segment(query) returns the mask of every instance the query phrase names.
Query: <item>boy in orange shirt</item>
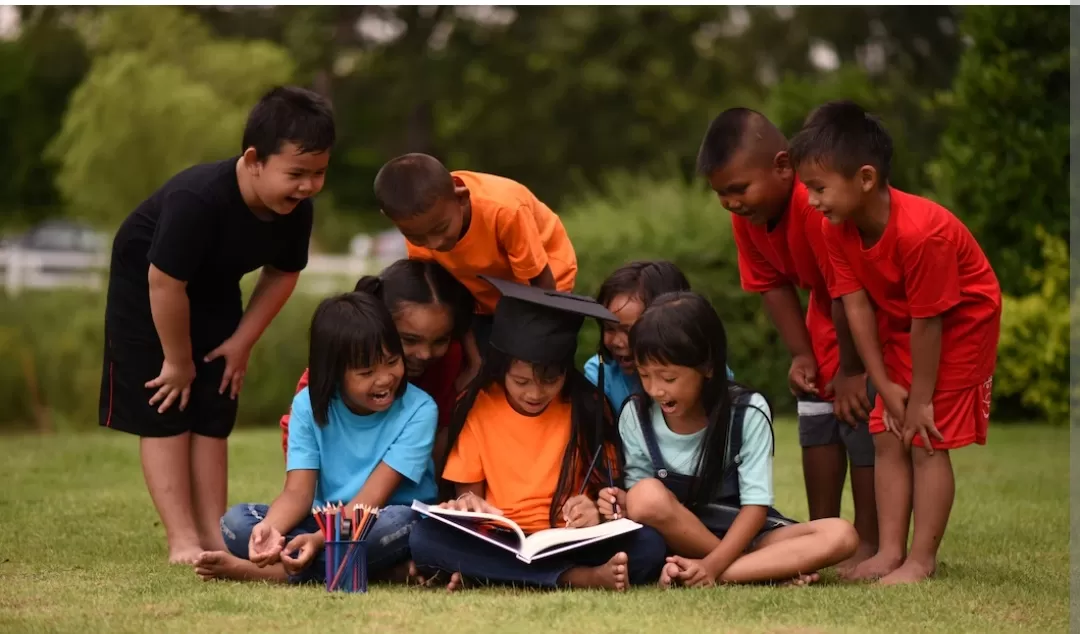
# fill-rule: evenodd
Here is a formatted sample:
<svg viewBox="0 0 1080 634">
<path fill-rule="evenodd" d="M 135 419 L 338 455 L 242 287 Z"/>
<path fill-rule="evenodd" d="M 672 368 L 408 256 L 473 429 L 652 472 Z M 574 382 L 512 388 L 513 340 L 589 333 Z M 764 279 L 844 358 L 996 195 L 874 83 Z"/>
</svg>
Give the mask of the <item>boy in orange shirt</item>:
<svg viewBox="0 0 1080 634">
<path fill-rule="evenodd" d="M 576 254 L 559 217 L 524 185 L 503 177 L 470 171 L 450 171 L 433 156 L 413 153 L 395 158 L 381 168 L 374 181 L 375 196 L 383 214 L 391 219 L 406 239 L 409 259 L 435 260 L 466 286 L 477 301 L 473 330 L 464 342 L 469 365 L 459 377 L 458 390 L 463 389 L 479 370 L 480 346 L 486 346 L 499 293 L 488 283 L 480 279 L 480 275 L 565 292 L 573 291 L 577 270 Z"/>
</svg>

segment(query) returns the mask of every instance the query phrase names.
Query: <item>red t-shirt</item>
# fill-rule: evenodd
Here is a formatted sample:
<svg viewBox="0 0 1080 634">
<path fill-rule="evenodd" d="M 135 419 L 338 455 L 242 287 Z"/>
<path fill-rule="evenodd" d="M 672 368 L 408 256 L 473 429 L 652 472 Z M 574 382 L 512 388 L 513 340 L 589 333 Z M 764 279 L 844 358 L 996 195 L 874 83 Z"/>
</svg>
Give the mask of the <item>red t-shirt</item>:
<svg viewBox="0 0 1080 634">
<path fill-rule="evenodd" d="M 958 390 L 984 383 L 994 373 L 1001 318 L 1001 292 L 997 278 L 980 246 L 965 225 L 945 208 L 927 199 L 890 188 L 890 214 L 884 233 L 874 247 L 864 248 L 857 228 L 849 221 L 836 226 L 823 219 L 822 225 L 832 265 L 833 275 L 828 284 L 834 298 L 865 289 L 875 307 L 884 360 L 890 379 L 910 386 L 912 372 L 910 338 L 911 320 L 942 316 L 941 355 L 936 390 Z"/>
<path fill-rule="evenodd" d="M 790 285 L 811 291 L 806 322 L 818 368 L 819 397 L 823 397 L 824 388 L 833 378 L 839 367 L 839 352 L 835 330 L 831 314 L 831 298 L 826 281 L 826 275 L 831 266 L 822 233 L 821 214 L 809 205 L 805 184 L 796 180 L 787 210 L 774 227 L 756 226 L 745 218 L 732 214 L 733 231 L 738 251 L 738 263 L 742 288 L 746 291 L 761 293 Z"/>
<path fill-rule="evenodd" d="M 411 382 L 432 397 L 438 407 L 438 427 L 443 428 L 449 426 L 457 396 L 454 386 L 455 382 L 461 371 L 464 357 L 462 347 L 458 341 L 452 341 L 445 355 L 441 358 L 432 362 L 422 376 Z M 288 429 L 291 412 L 291 408 L 281 419 L 280 424 L 282 431 L 282 443 L 283 451 L 287 452 Z M 308 386 L 309 378 L 308 370 L 306 368 L 297 385 L 296 392 L 298 393 Z"/>
</svg>

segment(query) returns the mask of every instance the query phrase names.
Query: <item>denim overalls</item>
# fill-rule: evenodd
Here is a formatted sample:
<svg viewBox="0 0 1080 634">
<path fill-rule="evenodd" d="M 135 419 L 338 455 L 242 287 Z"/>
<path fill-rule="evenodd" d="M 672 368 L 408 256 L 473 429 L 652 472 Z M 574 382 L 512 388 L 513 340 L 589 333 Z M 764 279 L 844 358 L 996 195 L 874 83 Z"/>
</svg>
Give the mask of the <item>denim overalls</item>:
<svg viewBox="0 0 1080 634">
<path fill-rule="evenodd" d="M 743 438 L 743 424 L 752 392 L 740 389 L 733 389 L 732 417 L 728 427 L 726 443 L 725 467 L 720 489 L 714 500 L 710 504 L 693 506 L 689 501 L 693 477 L 668 471 L 663 460 L 652 424 L 650 411 L 642 406 L 644 402 L 636 395 L 632 398 L 637 409 L 639 423 L 653 467 L 654 475 L 676 496 L 678 500 L 693 511 L 710 531 L 721 537 L 729 530 L 741 508 L 738 467 L 741 459 L 740 454 Z M 766 523 L 762 532 L 797 523 L 770 506 L 767 510 Z"/>
</svg>

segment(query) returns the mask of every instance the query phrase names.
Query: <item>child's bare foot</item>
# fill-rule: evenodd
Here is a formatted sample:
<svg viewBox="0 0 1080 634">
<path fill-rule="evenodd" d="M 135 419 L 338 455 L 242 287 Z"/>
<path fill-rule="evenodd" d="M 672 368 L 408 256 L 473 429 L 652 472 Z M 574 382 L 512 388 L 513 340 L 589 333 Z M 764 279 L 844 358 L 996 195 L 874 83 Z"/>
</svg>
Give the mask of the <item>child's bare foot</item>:
<svg viewBox="0 0 1080 634">
<path fill-rule="evenodd" d="M 934 562 L 928 563 L 917 561 L 909 557 L 902 565 L 892 572 L 882 577 L 878 583 L 882 585 L 892 585 L 914 583 L 922 581 L 932 576 L 936 570 L 936 566 Z"/>
<path fill-rule="evenodd" d="M 198 543 L 188 544 L 178 545 L 174 547 L 170 545 L 169 554 L 169 564 L 191 565 L 195 564 L 199 557 L 204 551 Z"/>
<path fill-rule="evenodd" d="M 606 563 L 593 568 L 581 567 L 571 569 L 562 575 L 559 580 L 560 584 L 576 588 L 600 588 L 621 591 L 625 590 L 628 585 L 627 569 L 628 565 L 628 557 L 626 553 L 620 552 L 615 555 Z"/>
<path fill-rule="evenodd" d="M 280 565 L 261 568 L 249 561 L 241 559 L 226 551 L 202 552 L 194 564 L 195 571 L 203 581 L 209 581 L 217 579 L 236 580 L 257 580 L 284 581 L 286 577 L 283 569 Z"/>
<path fill-rule="evenodd" d="M 777 585 L 783 587 L 796 586 L 800 587 L 810 585 L 819 581 L 821 576 L 816 572 L 813 573 L 805 574 L 800 574 L 793 578 Z"/>
<path fill-rule="evenodd" d="M 879 579 L 891 573 L 899 568 L 903 562 L 903 558 L 887 555 L 880 552 L 854 567 L 845 577 L 848 580 L 855 581 Z"/>
<path fill-rule="evenodd" d="M 841 562 L 835 566 L 836 573 L 842 578 L 846 578 L 858 565 L 874 556 L 877 550 L 877 546 L 866 542 L 860 541 L 859 545 L 855 553 L 848 559 Z"/>
<path fill-rule="evenodd" d="M 459 572 L 454 572 L 451 576 L 450 580 L 447 585 L 446 588 L 448 592 L 452 592 L 467 589 L 462 576 Z"/>
<path fill-rule="evenodd" d="M 677 564 L 673 563 L 666 563 L 663 568 L 659 580 L 659 586 L 663 589 L 668 589 L 680 583 L 679 578 L 680 570 Z"/>
</svg>

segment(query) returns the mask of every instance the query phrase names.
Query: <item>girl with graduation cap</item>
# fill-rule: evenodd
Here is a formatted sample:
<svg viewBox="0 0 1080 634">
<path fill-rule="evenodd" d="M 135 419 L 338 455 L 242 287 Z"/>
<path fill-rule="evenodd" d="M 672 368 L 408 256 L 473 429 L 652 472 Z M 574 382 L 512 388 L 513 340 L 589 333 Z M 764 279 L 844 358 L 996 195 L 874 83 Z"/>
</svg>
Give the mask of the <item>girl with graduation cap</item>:
<svg viewBox="0 0 1080 634">
<path fill-rule="evenodd" d="M 602 389 L 591 384 L 574 365 L 578 334 L 586 317 L 615 321 L 615 316 L 592 299 L 484 277 L 502 293 L 495 311 L 489 349 L 480 372 L 456 407 L 450 430 L 449 451 L 442 477 L 455 484 L 457 498 L 443 507 L 501 514 L 516 522 L 527 533 L 561 526 L 586 527 L 602 521 L 594 501 L 611 477 L 620 482 L 622 459 L 618 432 Z M 463 578 L 482 582 L 543 587 L 589 587 L 621 590 L 632 584 L 654 583 L 664 563 L 666 547 L 658 532 L 648 527 L 527 564 L 502 549 L 433 520 L 424 519 L 414 527 L 409 542 L 416 568 L 424 575 L 441 572 L 452 574 L 451 589 Z M 593 459 L 599 449 L 603 457 L 593 469 Z"/>
</svg>

